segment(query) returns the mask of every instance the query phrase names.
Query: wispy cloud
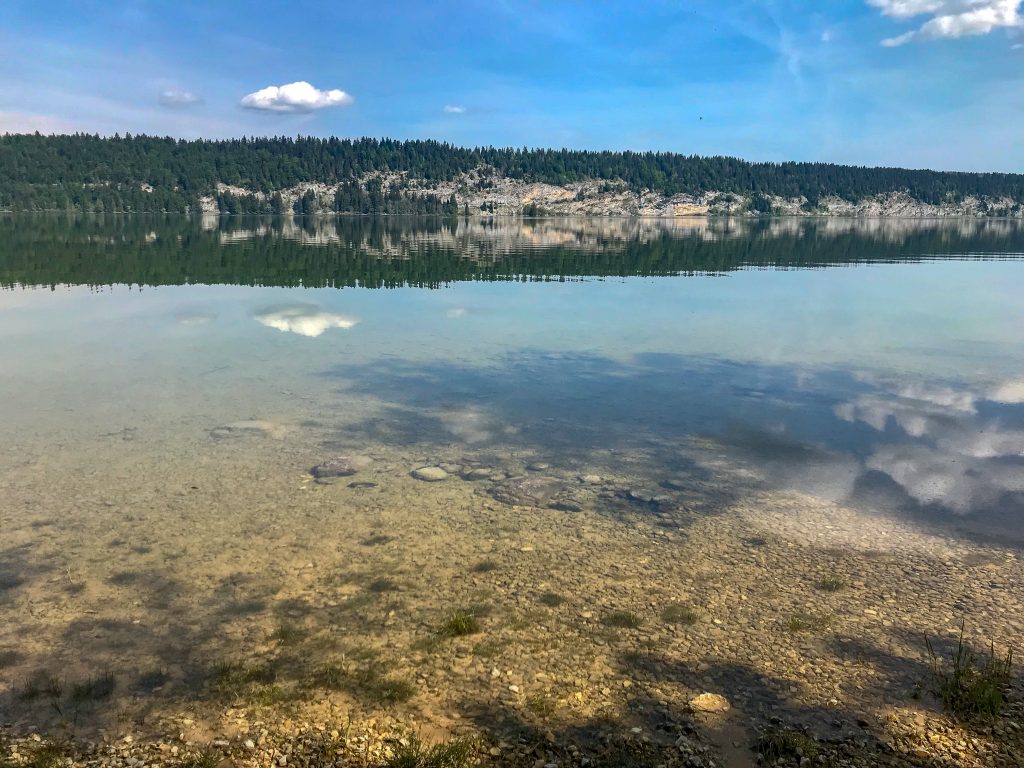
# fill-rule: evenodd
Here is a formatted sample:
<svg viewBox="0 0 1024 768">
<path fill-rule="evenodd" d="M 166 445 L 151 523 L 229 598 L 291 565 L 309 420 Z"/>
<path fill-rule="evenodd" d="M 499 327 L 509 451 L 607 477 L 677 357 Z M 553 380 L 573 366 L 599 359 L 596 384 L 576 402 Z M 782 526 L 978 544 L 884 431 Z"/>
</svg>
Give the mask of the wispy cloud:
<svg viewBox="0 0 1024 768">
<path fill-rule="evenodd" d="M 898 19 L 908 19 L 926 15 L 931 17 L 917 29 L 883 40 L 882 45 L 889 47 L 899 46 L 916 39 L 929 40 L 985 35 L 999 28 L 1021 27 L 1020 7 L 1024 0 L 866 0 L 870 5 L 880 9 L 883 15 Z"/>
<path fill-rule="evenodd" d="M 286 113 L 308 112 L 325 108 L 346 105 L 352 103 L 352 97 L 344 91 L 336 89 L 320 90 L 304 80 L 280 86 L 270 86 L 244 96 L 240 106 L 253 110 Z"/>
<path fill-rule="evenodd" d="M 192 92 L 186 90 L 175 88 L 170 88 L 161 92 L 159 96 L 159 103 L 164 106 L 170 108 L 185 108 L 202 103 L 202 98 L 198 95 Z"/>
<path fill-rule="evenodd" d="M 20 111 L 0 111 L 0 135 L 8 133 L 14 134 L 38 132 L 44 134 L 52 134 L 69 133 L 79 130 L 83 130 L 82 126 L 59 117 Z"/>
<path fill-rule="evenodd" d="M 462 114 L 466 112 L 466 108 L 464 106 L 456 105 L 445 105 L 443 108 L 443 112 L 451 114 Z"/>
</svg>

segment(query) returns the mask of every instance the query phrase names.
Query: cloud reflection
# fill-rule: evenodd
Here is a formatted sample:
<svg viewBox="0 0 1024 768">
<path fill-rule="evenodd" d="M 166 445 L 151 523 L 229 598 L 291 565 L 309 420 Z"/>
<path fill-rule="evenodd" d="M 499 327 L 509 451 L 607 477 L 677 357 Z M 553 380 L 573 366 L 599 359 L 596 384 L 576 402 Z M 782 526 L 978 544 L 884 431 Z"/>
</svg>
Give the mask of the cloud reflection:
<svg viewBox="0 0 1024 768">
<path fill-rule="evenodd" d="M 876 445 L 865 461 L 865 467 L 884 473 L 901 486 L 908 495 L 922 505 L 940 505 L 959 514 L 973 513 L 1001 504 L 1008 495 L 1024 493 L 1024 429 L 1014 425 L 1014 405 L 1024 402 L 1024 387 L 1020 381 L 1010 381 L 992 388 L 987 394 L 964 387 L 889 386 L 889 390 L 860 396 L 835 408 L 835 415 L 844 421 L 864 423 L 883 434 L 892 426 L 903 432 L 903 440 L 894 432 L 890 440 Z"/>
<path fill-rule="evenodd" d="M 285 332 L 293 333 L 309 337 L 318 337 L 331 328 L 349 329 L 355 326 L 360 320 L 351 316 L 329 313 L 314 305 L 302 304 L 267 308 L 257 313 L 254 318 L 263 325 Z"/>
</svg>

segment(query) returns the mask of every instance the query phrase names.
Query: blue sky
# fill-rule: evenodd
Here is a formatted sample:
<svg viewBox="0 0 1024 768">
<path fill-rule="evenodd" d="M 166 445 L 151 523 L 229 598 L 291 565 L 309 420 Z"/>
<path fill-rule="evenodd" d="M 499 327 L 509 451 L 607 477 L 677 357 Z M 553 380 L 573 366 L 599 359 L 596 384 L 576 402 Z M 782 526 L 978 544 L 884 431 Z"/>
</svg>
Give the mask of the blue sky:
<svg viewBox="0 0 1024 768">
<path fill-rule="evenodd" d="M 0 131 L 147 133 L 191 137 L 287 134 L 432 138 L 463 144 L 654 150 L 734 155 L 757 160 L 812 160 L 949 169 L 1024 171 L 1024 18 L 1021 0 L 808 0 L 632 2 L 514 2 L 510 0 L 414 2 L 310 2 L 50 0 L 5 0 L 0 6 Z M 311 89 L 265 90 L 304 81 Z"/>
</svg>

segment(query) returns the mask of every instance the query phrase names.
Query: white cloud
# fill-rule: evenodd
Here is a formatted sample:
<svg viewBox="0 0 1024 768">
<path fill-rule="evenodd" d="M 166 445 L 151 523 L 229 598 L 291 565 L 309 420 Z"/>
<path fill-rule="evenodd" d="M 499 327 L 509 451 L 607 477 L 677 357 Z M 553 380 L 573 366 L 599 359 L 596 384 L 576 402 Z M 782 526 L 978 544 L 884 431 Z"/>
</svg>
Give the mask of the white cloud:
<svg viewBox="0 0 1024 768">
<path fill-rule="evenodd" d="M 285 307 L 269 308 L 256 314 L 255 319 L 263 325 L 285 332 L 290 332 L 309 337 L 318 337 L 330 328 L 350 329 L 359 322 L 357 318 L 326 312 L 313 305 L 294 305 Z"/>
<path fill-rule="evenodd" d="M 889 47 L 899 46 L 915 39 L 929 40 L 990 34 L 995 29 L 1021 26 L 1020 6 L 1024 0 L 866 0 L 869 4 L 879 9 L 883 15 L 898 19 L 908 19 L 925 15 L 932 16 L 917 29 L 882 41 L 882 45 Z"/>
<path fill-rule="evenodd" d="M 320 90 L 304 80 L 280 86 L 270 86 L 244 96 L 240 106 L 254 110 L 287 113 L 308 112 L 324 108 L 347 105 L 353 101 L 352 97 L 344 91 L 336 89 L 328 90 Z"/>
<path fill-rule="evenodd" d="M 159 101 L 161 105 L 171 108 L 183 108 L 198 104 L 202 102 L 202 98 L 198 95 L 192 92 L 186 90 L 175 88 L 171 88 L 161 92 L 159 96 Z"/>
<path fill-rule="evenodd" d="M 446 317 L 452 319 L 456 319 L 461 318 L 465 316 L 467 312 L 465 308 L 451 308 L 446 311 Z"/>
<path fill-rule="evenodd" d="M 466 108 L 464 106 L 456 105 L 445 105 L 443 108 L 443 112 L 451 114 L 462 114 L 466 112 Z"/>
</svg>

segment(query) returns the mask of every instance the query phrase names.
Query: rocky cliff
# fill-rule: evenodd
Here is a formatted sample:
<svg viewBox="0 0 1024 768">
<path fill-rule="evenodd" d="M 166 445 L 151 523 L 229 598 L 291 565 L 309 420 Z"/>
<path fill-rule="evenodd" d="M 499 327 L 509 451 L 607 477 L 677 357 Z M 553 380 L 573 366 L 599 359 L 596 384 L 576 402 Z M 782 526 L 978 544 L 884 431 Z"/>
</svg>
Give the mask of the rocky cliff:
<svg viewBox="0 0 1024 768">
<path fill-rule="evenodd" d="M 726 192 L 711 192 L 668 196 L 649 190 L 635 191 L 622 182 L 591 180 L 563 185 L 529 182 L 504 176 L 492 168 L 481 166 L 448 181 L 432 183 L 397 173 L 367 174 L 359 180 L 363 186 L 379 181 L 384 192 L 398 184 L 405 196 L 433 195 L 446 199 L 455 196 L 461 213 L 476 217 L 536 215 L 563 216 L 647 217 L 668 218 L 698 216 L 758 216 L 769 215 L 802 216 L 933 218 L 958 217 L 998 217 L 1021 218 L 1024 214 L 1023 202 L 1010 198 L 967 197 L 935 205 L 916 199 L 904 190 L 852 200 L 828 196 L 812 203 L 805 198 L 786 198 L 768 195 L 744 195 Z M 217 193 L 265 199 L 279 193 L 288 207 L 311 190 L 326 213 L 332 210 L 335 194 L 341 184 L 304 183 L 271 194 L 220 184 Z M 204 213 L 217 213 L 216 197 L 208 196 L 201 199 Z"/>
</svg>

